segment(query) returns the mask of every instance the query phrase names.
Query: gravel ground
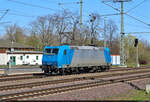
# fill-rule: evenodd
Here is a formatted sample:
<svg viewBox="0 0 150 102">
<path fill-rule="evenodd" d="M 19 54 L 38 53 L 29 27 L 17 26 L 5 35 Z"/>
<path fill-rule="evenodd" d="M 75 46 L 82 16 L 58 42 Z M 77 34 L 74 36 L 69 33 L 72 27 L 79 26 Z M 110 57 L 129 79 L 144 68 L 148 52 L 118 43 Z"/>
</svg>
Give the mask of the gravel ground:
<svg viewBox="0 0 150 102">
<path fill-rule="evenodd" d="M 7 71 L 8 75 L 14 74 L 27 73 L 40 72 L 42 72 L 41 68 L 35 68 L 37 67 L 33 68 L 11 68 Z"/>
<path fill-rule="evenodd" d="M 16 80 L 10 81 L 1 82 L 0 86 L 8 85 L 21 84 L 33 82 L 38 82 L 50 80 L 58 80 L 67 78 L 71 78 L 84 77 L 88 76 L 99 75 L 112 74 L 112 72 L 101 72 L 103 73 L 93 73 L 79 74 L 72 75 L 58 76 L 53 76 L 41 78 L 33 79 L 19 80 L 18 80 L 14 81 Z M 114 73 L 121 73 L 121 71 L 117 72 L 113 72 Z"/>
<path fill-rule="evenodd" d="M 115 97 L 115 96 L 127 93 L 131 90 L 135 89 L 135 88 L 125 83 L 116 83 L 118 84 L 106 85 L 100 86 L 98 87 L 85 89 L 81 90 L 77 90 L 69 92 L 62 93 L 54 95 L 50 95 L 43 97 L 39 97 L 33 99 L 35 100 L 107 100 L 108 97 Z M 150 82 L 150 78 L 145 78 L 147 79 L 143 79 L 130 82 L 141 89 L 145 89 L 146 84 L 149 84 Z M 34 98 L 30 98 L 29 100 L 34 100 L 32 99 Z"/>
<path fill-rule="evenodd" d="M 70 85 L 78 84 L 88 82 L 92 82 L 95 80 L 88 80 L 84 81 L 80 81 L 65 83 L 56 84 L 48 85 L 40 86 L 31 88 L 27 88 L 19 89 L 12 90 L 8 91 L 10 90 L 6 91 L 2 91 L 1 90 L 0 95 L 4 95 L 10 93 L 8 94 L 12 93 L 21 92 L 25 92 L 33 90 L 37 90 L 50 88 L 59 87 L 63 86 Z"/>
<path fill-rule="evenodd" d="M 35 99 L 38 100 L 80 100 L 92 100 L 104 98 L 114 96 L 112 95 L 117 95 L 122 93 L 127 92 L 133 88 L 129 85 L 125 83 L 118 83 L 113 85 L 109 85 L 101 86 L 96 88 L 92 88 L 80 90 L 76 90 L 71 92 L 63 93 L 65 94 L 50 95 L 46 97 L 42 97 Z M 3 85 L 17 84 L 21 83 L 20 84 L 32 82 L 42 81 L 51 80 L 62 79 L 66 78 L 86 76 L 99 75 L 104 75 L 112 72 L 105 72 L 101 73 L 96 73 L 82 74 L 78 75 L 62 76 L 58 76 L 50 77 L 39 79 L 23 80 L 11 82 L 4 82 Z M 48 85 L 37 87 L 32 88 L 16 89 L 18 90 L 4 91 L 0 92 L 0 95 L 9 94 L 7 93 L 24 92 L 34 90 L 36 90 L 48 88 L 57 87 L 65 85 L 71 85 L 75 84 L 89 82 L 94 81 L 96 80 L 88 80 L 84 81 L 78 81 L 69 83 L 65 83 L 52 85 Z M 150 83 L 150 79 L 146 79 L 144 80 L 140 80 L 140 84 L 141 86 L 139 87 L 145 86 L 146 83 Z M 136 83 L 134 84 L 139 84 L 139 82 L 134 81 L 132 81 Z M 103 78 L 103 80 L 107 79 L 111 79 L 109 78 Z M 115 78 L 119 78 L 117 77 L 112 77 Z M 129 75 L 132 76 L 134 75 Z M 114 71 L 113 73 L 115 73 Z M 117 73 L 119 73 L 118 71 Z M 120 77 L 122 77 L 121 75 Z"/>
<path fill-rule="evenodd" d="M 49 100 L 75 100 L 79 99 L 84 100 L 93 100 L 102 98 L 111 97 L 114 95 L 117 95 L 121 93 L 127 92 L 131 89 L 133 88 L 129 85 L 125 83 L 121 84 L 123 83 L 116 83 L 118 84 L 110 85 L 105 85 L 95 88 L 91 88 L 79 90 L 74 90 L 76 91 L 69 92 L 62 94 L 55 95 L 51 95 L 47 97 L 42 97 L 35 99 L 38 100 L 46 100 L 44 99 Z M 10 93 L 23 92 L 27 92 L 27 91 L 43 89 L 57 87 L 69 85 L 80 84 L 78 83 L 92 82 L 96 80 L 87 80 L 85 81 L 79 81 L 67 83 L 56 84 L 50 85 L 41 86 L 32 88 L 27 88 L 19 89 L 8 91 L 2 91 L 1 90 L 0 95 L 4 95 Z M 143 83 L 140 83 L 141 87 L 139 88 L 143 88 L 142 86 L 143 84 L 144 83 L 149 83 L 150 81 L 149 79 L 142 80 L 143 82 Z M 139 84 L 139 82 L 136 82 L 135 80 L 135 84 Z M 108 78 L 103 78 L 104 80 Z M 61 97 L 62 98 L 57 98 L 57 97 Z"/>
<path fill-rule="evenodd" d="M 2 69 L 0 69 L 0 75 L 1 77 L 4 73 L 4 70 Z"/>
<path fill-rule="evenodd" d="M 21 84 L 30 83 L 37 82 L 48 81 L 55 80 L 59 80 L 68 78 L 68 76 L 55 76 L 53 77 L 49 77 L 36 79 L 24 80 L 12 81 L 8 82 L 10 81 L 6 82 L 1 82 L 0 86 L 10 85 Z M 89 73 L 91 74 L 83 74 L 85 75 L 82 74 L 81 76 L 77 75 L 70 75 L 70 79 L 72 77 L 78 77 L 90 75 L 91 76 L 97 74 L 95 75 L 99 74 L 100 75 L 101 74 L 102 75 L 105 73 L 91 73 L 93 74 Z M 87 82 L 92 81 L 99 80 L 103 79 L 101 80 L 108 80 L 113 78 L 111 77 L 107 77 L 109 78 L 103 78 L 92 80 L 86 80 L 81 82 Z M 26 89 L 16 89 L 16 92 L 18 90 L 19 90 L 23 91 L 28 89 L 31 90 L 31 88 L 24 88 Z M 43 86 L 42 87 L 42 88 L 46 88 L 45 87 L 47 88 L 47 86 L 52 86 L 50 85 L 45 85 Z M 116 77 L 112 77 L 115 78 L 120 78 L 123 76 L 114 76 Z M 34 89 L 38 88 L 37 89 L 41 88 L 41 87 L 41 86 L 32 88 L 32 89 L 36 88 Z M 79 82 L 77 80 L 77 82 L 73 82 L 73 84 L 77 83 L 76 84 Z M 0 94 L 4 94 L 4 90 L 3 92 L 0 92 Z M 130 76 L 136 76 L 134 75 L 127 75 Z M 137 74 L 140 75 L 144 75 L 142 74 Z M 11 90 L 14 92 L 15 90 Z M 68 84 L 66 83 L 65 83 L 66 85 Z M 51 85 L 54 86 L 56 85 Z M 150 75 L 150 72 L 149 73 Z"/>
</svg>

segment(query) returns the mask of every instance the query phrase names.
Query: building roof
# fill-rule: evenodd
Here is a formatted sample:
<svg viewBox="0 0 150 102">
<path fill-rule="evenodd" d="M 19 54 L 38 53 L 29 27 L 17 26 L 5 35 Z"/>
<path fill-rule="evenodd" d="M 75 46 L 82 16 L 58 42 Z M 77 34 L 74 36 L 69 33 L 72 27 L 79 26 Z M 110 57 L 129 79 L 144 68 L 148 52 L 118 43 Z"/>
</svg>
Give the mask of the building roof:
<svg viewBox="0 0 150 102">
<path fill-rule="evenodd" d="M 43 54 L 43 52 L 41 51 L 13 51 L 13 52 L 11 51 L 7 51 L 8 54 Z"/>
<path fill-rule="evenodd" d="M 35 49 L 32 47 L 27 45 L 21 44 L 15 42 L 11 42 L 6 40 L 0 40 L 0 48 L 26 48 Z"/>
</svg>

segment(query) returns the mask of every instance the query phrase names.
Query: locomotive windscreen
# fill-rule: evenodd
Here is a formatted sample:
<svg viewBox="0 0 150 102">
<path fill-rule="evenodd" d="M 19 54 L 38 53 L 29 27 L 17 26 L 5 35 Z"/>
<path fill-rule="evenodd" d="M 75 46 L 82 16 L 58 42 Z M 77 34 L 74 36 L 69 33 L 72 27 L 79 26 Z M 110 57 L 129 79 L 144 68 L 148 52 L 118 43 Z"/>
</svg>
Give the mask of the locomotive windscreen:
<svg viewBox="0 0 150 102">
<path fill-rule="evenodd" d="M 57 55 L 59 50 L 58 48 L 54 48 L 52 49 L 45 49 L 45 54 L 53 54 Z"/>
</svg>

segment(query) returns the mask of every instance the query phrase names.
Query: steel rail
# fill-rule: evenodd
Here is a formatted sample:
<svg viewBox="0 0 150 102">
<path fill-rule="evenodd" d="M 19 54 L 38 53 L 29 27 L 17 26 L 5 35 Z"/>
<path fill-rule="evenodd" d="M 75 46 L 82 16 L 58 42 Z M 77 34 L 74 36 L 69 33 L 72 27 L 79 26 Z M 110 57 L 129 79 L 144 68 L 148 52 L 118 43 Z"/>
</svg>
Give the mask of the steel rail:
<svg viewBox="0 0 150 102">
<path fill-rule="evenodd" d="M 22 99 L 32 98 L 40 96 L 43 96 L 55 94 L 63 92 L 66 92 L 80 89 L 91 88 L 103 85 L 113 84 L 116 83 L 128 81 L 131 81 L 139 79 L 148 78 L 150 77 L 150 74 L 145 74 L 147 75 L 139 75 L 127 77 L 117 78 L 106 80 L 100 80 L 93 82 L 84 83 L 80 84 L 68 85 L 59 87 L 51 88 L 37 90 L 26 92 L 15 93 L 11 94 L 1 95 L 0 98 L 1 101 L 18 100 L 24 100 Z"/>
<path fill-rule="evenodd" d="M 70 78 L 57 80 L 44 81 L 40 82 L 36 82 L 21 84 L 10 85 L 0 86 L 0 91 L 4 91 L 16 89 L 27 88 L 31 88 L 40 86 L 49 85 L 55 84 L 66 83 L 78 81 L 91 80 L 97 79 L 100 78 L 105 78 L 117 76 L 130 75 L 137 74 L 146 73 L 150 73 L 150 70 L 142 70 L 144 71 L 139 70 L 141 71 L 131 72 L 117 73 L 102 75 L 85 76 L 85 77 Z"/>
<path fill-rule="evenodd" d="M 15 80 L 13 81 L 21 80 L 30 79 L 34 79 L 46 77 L 51 77 L 56 76 L 58 75 L 44 76 L 46 75 L 40 76 L 35 74 L 37 73 L 34 73 L 30 74 L 26 74 L 12 75 L 4 76 L 0 76 L 0 82 L 11 81 Z M 115 72 L 119 71 L 123 71 L 136 70 L 147 69 L 150 67 L 142 67 L 140 68 L 113 68 L 109 70 L 105 71 L 106 72 L 114 72 L 117 71 Z M 83 74 L 89 74 L 87 73 L 80 73 Z M 71 74 L 74 75 L 79 75 L 77 74 Z M 59 75 L 58 77 L 60 77 Z"/>
</svg>

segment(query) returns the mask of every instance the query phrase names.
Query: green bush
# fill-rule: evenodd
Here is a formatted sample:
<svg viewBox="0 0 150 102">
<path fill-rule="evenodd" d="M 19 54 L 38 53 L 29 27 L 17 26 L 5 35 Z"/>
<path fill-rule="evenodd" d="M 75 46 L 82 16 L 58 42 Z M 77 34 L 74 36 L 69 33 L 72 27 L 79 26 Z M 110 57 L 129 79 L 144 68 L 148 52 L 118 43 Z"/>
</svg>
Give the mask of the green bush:
<svg viewBox="0 0 150 102">
<path fill-rule="evenodd" d="M 148 52 L 149 51 L 144 51 L 144 53 L 141 53 L 139 56 L 139 64 L 149 64 L 150 62 L 150 56 Z"/>
</svg>

